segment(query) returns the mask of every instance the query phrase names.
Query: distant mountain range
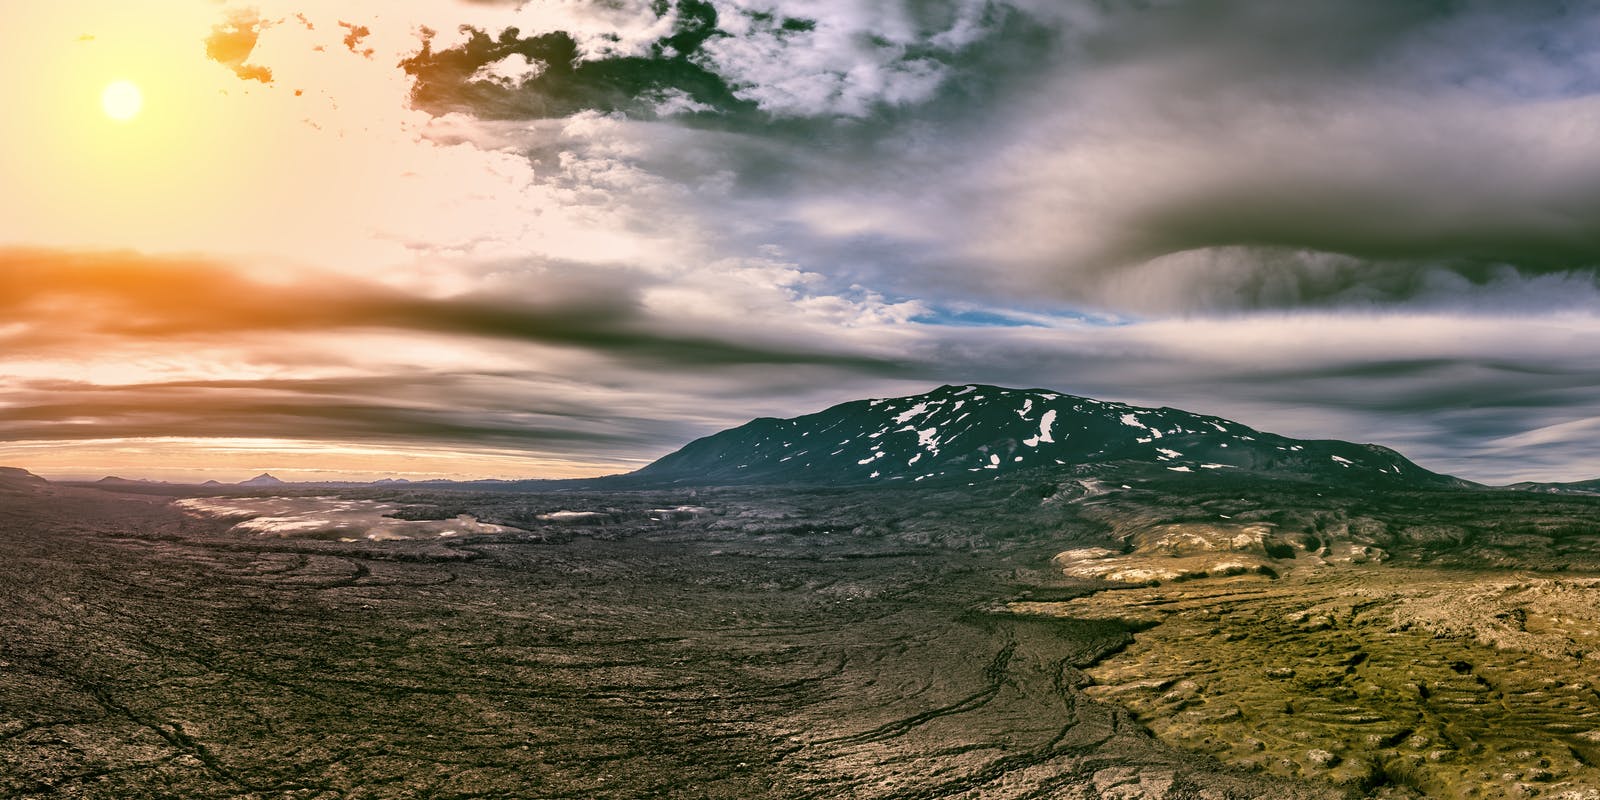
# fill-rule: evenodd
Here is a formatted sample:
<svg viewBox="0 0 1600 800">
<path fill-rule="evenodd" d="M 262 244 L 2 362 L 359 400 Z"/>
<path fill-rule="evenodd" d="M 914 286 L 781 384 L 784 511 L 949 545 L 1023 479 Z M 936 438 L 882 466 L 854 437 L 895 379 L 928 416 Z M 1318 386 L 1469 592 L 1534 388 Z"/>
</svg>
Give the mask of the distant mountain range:
<svg viewBox="0 0 1600 800">
<path fill-rule="evenodd" d="M 1263 432 L 1233 421 L 1169 408 L 1146 408 L 1035 389 L 1022 390 L 983 385 L 945 386 L 917 396 L 848 402 L 814 414 L 788 419 L 763 418 L 699 440 L 626 477 L 644 483 L 687 484 L 858 484 L 879 482 L 974 481 L 1021 471 L 1099 465 L 1144 466 L 1172 473 L 1248 473 L 1305 479 L 1419 485 L 1462 485 L 1466 482 L 1427 471 L 1387 447 L 1330 440 L 1298 440 Z"/>
<path fill-rule="evenodd" d="M 189 484 L 137 479 L 127 479 L 115 476 L 108 476 L 100 479 L 92 484 L 103 488 L 114 488 L 118 489 L 133 488 L 176 487 L 187 488 L 197 486 L 208 489 L 239 488 L 271 488 L 291 485 L 267 473 L 262 474 L 244 481 L 230 484 L 212 480 L 199 484 Z"/>
<path fill-rule="evenodd" d="M 1574 482 L 1522 482 L 1513 484 L 1506 488 L 1527 491 L 1554 494 L 1600 495 L 1600 479 L 1586 481 Z"/>
<path fill-rule="evenodd" d="M 1263 432 L 1230 420 L 1165 407 L 1150 408 L 1084 398 L 1053 391 L 970 384 L 944 386 L 920 395 L 848 402 L 811 414 L 788 419 L 762 418 L 697 440 L 635 472 L 592 479 L 568 480 L 469 481 L 285 482 L 267 473 L 238 483 L 175 484 L 108 477 L 89 485 L 121 491 L 173 495 L 304 488 L 399 488 L 507 491 L 563 489 L 623 489 L 678 486 L 970 483 L 1025 472 L 1139 472 L 1176 478 L 1184 474 L 1239 475 L 1346 484 L 1457 487 L 1477 484 L 1428 471 L 1387 447 L 1334 440 L 1300 440 Z M 1567 484 L 1519 484 L 1506 488 L 1555 493 L 1600 494 L 1599 480 Z"/>
</svg>

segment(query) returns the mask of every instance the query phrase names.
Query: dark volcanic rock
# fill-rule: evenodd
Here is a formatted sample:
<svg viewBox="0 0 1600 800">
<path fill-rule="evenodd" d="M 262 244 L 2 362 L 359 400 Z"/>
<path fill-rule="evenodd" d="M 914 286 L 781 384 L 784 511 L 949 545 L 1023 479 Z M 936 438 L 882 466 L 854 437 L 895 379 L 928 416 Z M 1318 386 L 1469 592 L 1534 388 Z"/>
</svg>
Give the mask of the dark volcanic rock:
<svg viewBox="0 0 1600 800">
<path fill-rule="evenodd" d="M 1397 486 L 1460 485 L 1461 481 L 1424 470 L 1392 450 L 1375 445 L 1328 440 L 1298 440 L 1263 432 L 1229 420 L 1167 408 L 1145 408 L 1045 391 L 970 385 L 944 386 L 925 394 L 900 398 L 854 401 L 794 419 L 763 418 L 694 442 L 627 477 L 641 482 L 671 484 L 858 484 L 888 481 L 975 481 L 1027 469 L 1067 468 L 1093 464 L 1143 464 L 1179 473 L 1250 472 L 1331 482 L 1366 482 Z"/>
</svg>

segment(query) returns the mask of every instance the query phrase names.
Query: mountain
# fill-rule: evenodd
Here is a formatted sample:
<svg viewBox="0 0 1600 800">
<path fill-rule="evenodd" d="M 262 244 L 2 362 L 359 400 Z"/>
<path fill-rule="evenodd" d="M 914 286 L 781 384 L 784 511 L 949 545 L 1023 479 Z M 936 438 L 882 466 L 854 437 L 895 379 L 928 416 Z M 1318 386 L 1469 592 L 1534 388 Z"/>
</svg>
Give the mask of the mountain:
<svg viewBox="0 0 1600 800">
<path fill-rule="evenodd" d="M 273 476 L 269 473 L 261 473 L 263 474 L 235 484 L 240 487 L 261 488 L 277 487 L 285 485 L 285 482 Z"/>
<path fill-rule="evenodd" d="M 197 485 L 140 479 L 128 479 L 117 476 L 107 476 L 93 482 L 71 481 L 63 481 L 64 485 L 77 487 L 92 488 L 119 493 L 177 497 L 190 496 L 209 492 L 213 493 L 223 485 Z"/>
<path fill-rule="evenodd" d="M 625 477 L 635 482 L 670 484 L 855 484 L 879 482 L 972 481 L 1030 469 L 1062 469 L 1091 465 L 1138 466 L 1169 473 L 1251 473 L 1313 480 L 1411 485 L 1463 485 L 1463 481 L 1424 470 L 1389 448 L 1331 440 L 1298 440 L 1263 432 L 1225 419 L 1168 408 L 1146 408 L 1035 389 L 1022 390 L 983 385 L 944 386 L 922 395 L 850 402 L 794 419 L 763 418 L 698 440 Z"/>
<path fill-rule="evenodd" d="M 1585 495 L 1600 495 L 1600 478 L 1586 481 L 1557 483 L 1543 482 L 1523 482 L 1512 484 L 1506 488 L 1516 490 L 1552 494 Z"/>
<path fill-rule="evenodd" d="M 127 479 L 117 476 L 105 476 L 91 484 L 102 488 L 113 489 L 128 487 L 146 487 L 158 485 L 171 485 L 164 482 L 159 483 L 141 479 Z"/>
<path fill-rule="evenodd" d="M 571 488 L 581 485 L 584 481 L 531 479 L 512 481 L 491 479 L 462 482 L 438 479 L 415 481 L 402 478 L 386 478 L 371 482 L 339 481 L 287 482 L 266 472 L 250 479 L 235 483 L 223 483 L 213 479 L 198 483 L 179 483 L 107 476 L 95 481 L 63 481 L 61 485 L 102 489 L 113 492 L 178 497 L 223 496 L 237 493 L 241 490 L 269 490 L 289 488 L 310 489 L 432 489 L 458 491 L 526 491 Z"/>
<path fill-rule="evenodd" d="M 267 472 L 245 481 L 228 484 L 211 479 L 199 484 L 156 481 L 145 479 L 128 479 L 116 476 L 107 476 L 93 482 L 66 482 L 67 485 L 92 487 L 115 492 L 169 496 L 186 496 L 222 494 L 241 489 L 277 488 L 290 485 Z M 354 487 L 364 484 L 349 484 Z"/>
<path fill-rule="evenodd" d="M 48 481 L 24 469 L 11 467 L 0 467 L 0 491 L 27 491 L 37 489 L 48 485 Z"/>
</svg>

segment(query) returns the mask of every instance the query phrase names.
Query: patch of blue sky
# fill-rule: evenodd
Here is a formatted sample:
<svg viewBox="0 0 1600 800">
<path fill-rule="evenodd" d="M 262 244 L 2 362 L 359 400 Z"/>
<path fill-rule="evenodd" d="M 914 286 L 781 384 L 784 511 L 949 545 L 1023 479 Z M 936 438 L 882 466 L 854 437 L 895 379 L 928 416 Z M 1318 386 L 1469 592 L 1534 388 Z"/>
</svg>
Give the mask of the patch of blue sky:
<svg viewBox="0 0 1600 800">
<path fill-rule="evenodd" d="M 1064 325 L 1107 327 L 1116 327 L 1132 324 L 1135 320 L 1124 316 L 1090 312 L 1066 308 L 1034 310 L 1009 309 L 961 304 L 927 304 L 927 312 L 911 318 L 912 323 L 953 327 L 1035 327 L 1046 328 Z"/>
</svg>

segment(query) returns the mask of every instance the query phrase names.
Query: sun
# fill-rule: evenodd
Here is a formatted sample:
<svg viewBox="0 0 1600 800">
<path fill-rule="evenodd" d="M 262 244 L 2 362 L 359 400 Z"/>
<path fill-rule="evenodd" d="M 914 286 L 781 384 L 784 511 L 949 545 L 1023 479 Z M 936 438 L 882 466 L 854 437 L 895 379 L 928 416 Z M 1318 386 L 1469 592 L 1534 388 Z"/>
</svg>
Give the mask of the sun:
<svg viewBox="0 0 1600 800">
<path fill-rule="evenodd" d="M 130 81 L 120 80 L 108 85 L 102 95 L 102 107 L 107 116 L 118 121 L 129 121 L 139 113 L 143 104 L 143 97 L 139 87 Z"/>
</svg>

